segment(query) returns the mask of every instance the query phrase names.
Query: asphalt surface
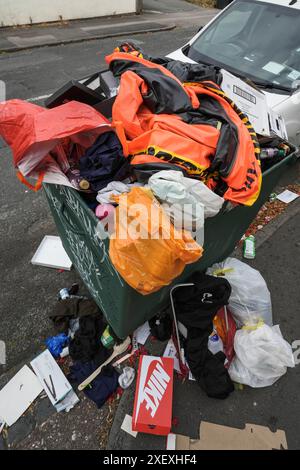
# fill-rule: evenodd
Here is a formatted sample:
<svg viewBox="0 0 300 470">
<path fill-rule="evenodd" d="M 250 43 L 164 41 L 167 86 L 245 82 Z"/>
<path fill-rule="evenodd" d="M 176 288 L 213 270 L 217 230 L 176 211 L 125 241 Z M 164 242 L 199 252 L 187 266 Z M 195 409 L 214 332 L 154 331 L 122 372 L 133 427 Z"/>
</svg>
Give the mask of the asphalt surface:
<svg viewBox="0 0 300 470">
<path fill-rule="evenodd" d="M 48 316 L 55 303 L 58 290 L 75 282 L 81 282 L 75 270 L 61 273 L 54 269 L 32 266 L 30 261 L 44 235 L 57 234 L 43 192 L 33 193 L 19 183 L 16 178 L 9 149 L 0 142 L 1 202 L 0 212 L 1 274 L 0 340 L 5 341 L 7 350 L 7 366 L 0 366 L 0 387 L 26 362 L 42 349 L 45 338 L 53 332 Z M 264 424 L 270 423 L 287 430 L 290 447 L 299 447 L 299 425 L 297 421 L 297 395 L 299 388 L 299 367 L 289 373 L 275 386 L 265 390 L 246 390 L 235 394 L 225 402 L 209 400 L 195 384 L 176 384 L 174 400 L 174 415 L 179 417 L 178 431 L 196 437 L 200 418 L 224 424 L 243 426 L 245 422 Z M 43 104 L 43 96 L 48 96 L 72 78 L 80 78 L 105 68 L 104 56 L 111 52 L 117 41 L 129 38 L 121 36 L 115 39 L 111 38 L 74 44 L 48 47 L 0 55 L 0 79 L 6 83 L 7 99 L 16 98 L 29 99 L 38 104 Z M 297 253 L 299 248 L 296 230 L 299 226 L 299 217 L 294 217 L 279 229 L 270 240 L 260 247 L 254 265 L 261 270 L 270 286 L 273 298 L 275 320 L 281 323 L 283 335 L 290 341 L 300 338 L 299 323 L 297 312 L 299 302 Z M 71 411 L 67 420 L 63 414 L 53 417 L 49 409 L 42 410 L 42 417 L 28 418 L 19 423 L 19 430 L 11 438 L 11 445 L 20 448 L 79 448 L 81 440 L 86 448 L 99 448 L 99 437 L 95 429 L 104 426 L 108 410 L 99 411 L 92 407 L 97 416 L 92 427 L 84 426 L 78 441 L 76 431 L 82 417 L 92 412 L 84 400 L 78 412 Z M 196 32 L 200 25 L 197 19 L 181 20 L 173 31 L 135 35 L 134 39 L 150 54 L 164 55 L 185 44 Z M 119 448 L 135 448 L 138 441 L 142 447 L 150 448 L 159 444 L 139 436 L 132 444 L 125 440 L 123 431 L 118 430 L 124 407 L 123 400 L 109 441 Z M 40 436 L 39 427 L 42 419 L 46 421 L 53 420 L 46 428 L 48 432 Z M 155 10 L 157 1 L 147 0 L 147 8 Z M 134 394 L 131 389 L 126 409 L 130 413 L 130 402 Z M 171 8 L 172 0 L 163 2 L 164 9 Z M 25 438 L 27 430 L 33 431 L 32 438 Z M 292 174 L 287 182 L 292 182 L 296 176 Z"/>
</svg>

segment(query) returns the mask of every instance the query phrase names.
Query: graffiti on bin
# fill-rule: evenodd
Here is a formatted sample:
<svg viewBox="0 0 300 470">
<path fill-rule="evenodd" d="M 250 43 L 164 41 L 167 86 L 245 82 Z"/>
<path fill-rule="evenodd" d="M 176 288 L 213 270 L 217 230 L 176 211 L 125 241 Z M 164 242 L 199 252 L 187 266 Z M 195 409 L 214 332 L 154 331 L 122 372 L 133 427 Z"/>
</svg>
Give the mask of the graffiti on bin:
<svg viewBox="0 0 300 470">
<path fill-rule="evenodd" d="M 66 196 L 68 206 L 72 208 L 86 228 L 87 232 L 96 243 L 96 250 L 99 250 L 99 259 L 95 258 L 92 250 L 86 245 L 85 241 L 80 239 L 80 235 L 64 226 L 64 230 L 67 242 L 75 265 L 83 281 L 107 317 L 108 318 L 111 312 L 114 311 L 115 304 L 114 299 L 108 296 L 107 288 L 105 298 L 109 300 L 110 305 L 105 308 L 101 298 L 101 292 L 104 288 L 101 282 L 107 277 L 117 275 L 115 279 L 117 278 L 123 287 L 123 282 L 119 275 L 110 261 L 104 242 L 97 237 L 93 232 L 95 226 L 93 222 L 84 212 L 84 208 L 76 201 L 76 197 L 72 197 L 64 187 L 55 186 L 61 195 Z M 57 217 L 60 218 L 61 204 L 60 200 L 56 197 L 48 186 L 45 186 L 45 191 L 51 202 L 52 209 L 56 212 Z M 100 270 L 97 265 L 100 261 L 104 268 Z M 102 260 L 100 260 L 100 253 L 103 253 Z M 97 282 L 92 278 L 97 275 Z"/>
<path fill-rule="evenodd" d="M 100 274 L 100 270 L 96 267 L 97 275 L 99 276 L 106 277 L 106 273 L 108 273 L 112 276 L 116 276 L 118 280 L 122 287 L 124 286 L 124 283 L 118 272 L 112 264 L 108 255 L 106 246 L 103 239 L 100 236 L 98 223 L 96 224 L 94 220 L 90 217 L 86 210 L 81 204 L 79 200 L 69 188 L 64 187 L 60 187 L 61 191 L 65 198 L 67 204 L 76 214 L 79 219 L 83 224 L 87 233 L 92 241 L 94 241 L 97 250 L 99 250 L 99 261 L 101 264 L 105 264 L 106 269 Z M 100 253 L 102 253 L 102 257 L 100 260 Z"/>
<path fill-rule="evenodd" d="M 83 241 L 79 240 L 77 236 L 69 230 L 67 228 L 65 231 L 68 243 L 74 259 L 74 263 L 84 283 L 85 283 L 93 297 L 98 299 L 101 305 L 102 310 L 105 311 L 102 302 L 99 289 L 96 288 L 92 278 L 92 273 L 95 273 L 97 276 L 97 269 L 95 265 L 93 257 L 93 253 L 88 249 Z M 97 283 L 101 291 L 103 288 L 101 283 Z"/>
</svg>

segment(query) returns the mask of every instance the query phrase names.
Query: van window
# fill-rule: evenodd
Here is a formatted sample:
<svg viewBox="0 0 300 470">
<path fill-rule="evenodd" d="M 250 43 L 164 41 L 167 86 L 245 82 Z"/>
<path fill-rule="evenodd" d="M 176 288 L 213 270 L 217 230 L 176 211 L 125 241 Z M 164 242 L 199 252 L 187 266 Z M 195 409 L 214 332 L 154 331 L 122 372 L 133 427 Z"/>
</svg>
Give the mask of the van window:
<svg viewBox="0 0 300 470">
<path fill-rule="evenodd" d="M 239 0 L 226 10 L 192 43 L 188 53 L 189 57 L 199 62 L 211 63 L 250 78 L 254 81 L 276 85 L 280 85 L 288 90 L 298 87 L 300 78 L 300 10 L 254 0 Z"/>
</svg>

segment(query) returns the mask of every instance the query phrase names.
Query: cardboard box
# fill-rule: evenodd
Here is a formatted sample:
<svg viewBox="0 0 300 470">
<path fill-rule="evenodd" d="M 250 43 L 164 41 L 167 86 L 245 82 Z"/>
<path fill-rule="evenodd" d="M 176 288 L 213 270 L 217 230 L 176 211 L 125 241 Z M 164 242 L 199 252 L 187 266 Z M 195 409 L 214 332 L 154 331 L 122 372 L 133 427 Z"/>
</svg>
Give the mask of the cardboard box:
<svg viewBox="0 0 300 470">
<path fill-rule="evenodd" d="M 173 377 L 174 362 L 173 358 L 159 357 L 140 355 L 133 414 L 132 425 L 132 429 L 135 431 L 159 435 L 167 435 L 170 433 L 172 418 Z"/>
<path fill-rule="evenodd" d="M 170 434 L 167 441 L 167 450 L 187 450 L 191 451 L 204 450 L 258 450 L 287 449 L 288 447 L 284 430 L 278 430 L 274 433 L 268 428 L 263 426 L 251 424 L 246 424 L 244 429 L 239 429 L 221 425 L 205 422 L 201 422 L 199 431 L 200 439 L 196 440 L 192 439 L 187 436 Z M 176 439 L 174 443 L 174 435 Z"/>
</svg>

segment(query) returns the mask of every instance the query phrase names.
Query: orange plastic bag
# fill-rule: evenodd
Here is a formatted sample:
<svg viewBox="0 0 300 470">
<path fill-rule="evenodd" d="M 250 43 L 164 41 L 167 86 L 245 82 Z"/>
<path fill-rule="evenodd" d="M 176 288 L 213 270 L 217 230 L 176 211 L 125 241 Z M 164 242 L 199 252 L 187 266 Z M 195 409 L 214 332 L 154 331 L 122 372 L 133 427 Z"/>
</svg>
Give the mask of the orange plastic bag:
<svg viewBox="0 0 300 470">
<path fill-rule="evenodd" d="M 194 240 L 189 232 L 176 230 L 165 212 L 153 195 L 151 191 L 140 187 L 134 187 L 129 193 L 114 198 L 120 204 L 116 210 L 115 231 L 110 240 L 109 254 L 112 262 L 117 270 L 129 285 L 144 295 L 152 293 L 169 284 L 184 271 L 185 265 L 195 262 L 202 256 L 203 250 Z"/>
</svg>

